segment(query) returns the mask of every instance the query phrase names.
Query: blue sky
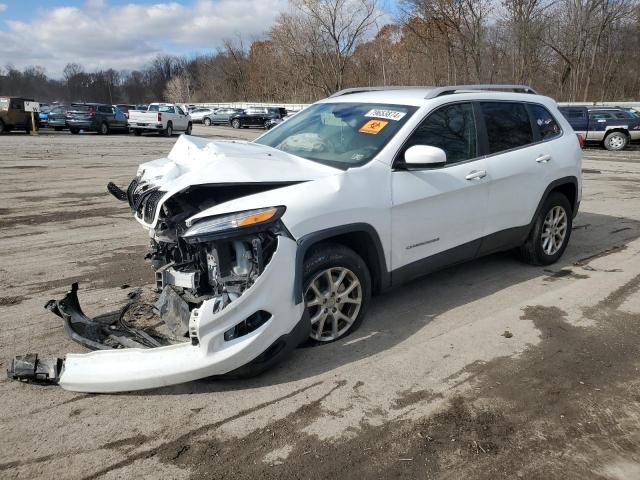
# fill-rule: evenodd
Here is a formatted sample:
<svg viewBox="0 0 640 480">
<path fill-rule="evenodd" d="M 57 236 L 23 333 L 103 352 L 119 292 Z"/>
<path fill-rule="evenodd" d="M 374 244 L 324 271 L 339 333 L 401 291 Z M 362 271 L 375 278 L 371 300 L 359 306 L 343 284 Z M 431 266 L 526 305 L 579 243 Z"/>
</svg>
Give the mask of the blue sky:
<svg viewBox="0 0 640 480">
<path fill-rule="evenodd" d="M 42 66 L 49 75 L 59 77 L 66 64 L 72 62 L 79 63 L 89 70 L 102 68 L 135 69 L 143 66 L 160 53 L 183 54 L 191 55 L 213 51 L 221 46 L 224 40 L 241 38 L 245 44 L 264 36 L 280 13 L 287 10 L 289 0 L 0 0 L 0 68 L 10 65 L 19 68 L 35 65 Z M 387 21 L 396 14 L 396 0 L 377 0 Z"/>
</svg>

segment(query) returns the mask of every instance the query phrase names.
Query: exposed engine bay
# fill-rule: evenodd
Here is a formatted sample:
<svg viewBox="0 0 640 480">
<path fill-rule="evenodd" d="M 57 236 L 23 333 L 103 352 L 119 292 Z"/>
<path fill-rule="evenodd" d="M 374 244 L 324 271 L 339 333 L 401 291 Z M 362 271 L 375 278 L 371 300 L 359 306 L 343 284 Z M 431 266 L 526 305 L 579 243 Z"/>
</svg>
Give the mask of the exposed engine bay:
<svg viewBox="0 0 640 480">
<path fill-rule="evenodd" d="M 281 193 L 310 180 L 334 174 L 336 169 L 297 158 L 267 146 L 231 141 L 214 142 L 182 135 L 168 157 L 141 164 L 135 177 L 125 189 L 109 182 L 107 189 L 117 199 L 127 203 L 135 219 L 149 233 L 149 249 L 145 258 L 151 264 L 150 279 L 154 281 L 155 293 L 143 299 L 135 296 L 118 312 L 91 318 L 83 313 L 78 296 L 79 286 L 75 283 L 62 299 L 48 301 L 44 307 L 62 319 L 65 332 L 71 339 L 93 351 L 88 353 L 68 353 L 64 358 L 44 357 L 34 354 L 15 356 L 7 375 L 16 380 L 59 384 L 70 391 L 107 392 L 136 390 L 174 384 L 214 375 L 254 375 L 276 363 L 309 336 L 310 324 L 303 302 L 295 296 L 298 244 L 281 220 L 286 211 Z M 141 306 L 154 319 L 146 324 L 135 318 Z"/>
</svg>

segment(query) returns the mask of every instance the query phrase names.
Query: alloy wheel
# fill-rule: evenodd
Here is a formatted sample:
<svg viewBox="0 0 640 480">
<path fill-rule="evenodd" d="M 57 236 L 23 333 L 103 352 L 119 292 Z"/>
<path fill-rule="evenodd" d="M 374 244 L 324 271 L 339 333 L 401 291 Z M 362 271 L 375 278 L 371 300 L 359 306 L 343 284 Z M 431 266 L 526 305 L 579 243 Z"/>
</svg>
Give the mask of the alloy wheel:
<svg viewBox="0 0 640 480">
<path fill-rule="evenodd" d="M 338 339 L 348 331 L 358 316 L 363 298 L 363 289 L 356 275 L 349 269 L 342 267 L 332 267 L 322 271 L 315 276 L 310 283 L 305 293 L 305 304 L 311 320 L 311 330 L 310 337 L 316 341 L 327 342 Z"/>
<path fill-rule="evenodd" d="M 547 214 L 544 221 L 541 237 L 542 249 L 546 255 L 553 256 L 559 251 L 563 244 L 567 234 L 568 222 L 567 214 L 564 208 L 560 206 L 554 206 Z"/>
</svg>

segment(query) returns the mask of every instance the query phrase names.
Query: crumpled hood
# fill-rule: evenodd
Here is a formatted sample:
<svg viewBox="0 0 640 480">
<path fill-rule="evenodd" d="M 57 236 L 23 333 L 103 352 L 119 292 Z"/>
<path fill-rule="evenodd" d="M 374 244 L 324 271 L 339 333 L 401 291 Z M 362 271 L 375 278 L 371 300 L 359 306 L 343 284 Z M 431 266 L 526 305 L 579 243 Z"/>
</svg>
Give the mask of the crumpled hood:
<svg viewBox="0 0 640 480">
<path fill-rule="evenodd" d="M 152 183 L 163 191 L 176 192 L 192 185 L 204 184 L 282 182 L 290 182 L 312 180 L 339 173 L 341 170 L 304 159 L 270 147 L 246 141 L 228 140 L 216 141 L 185 135 L 181 135 L 167 157 L 141 164 L 137 172 L 141 180 Z"/>
</svg>

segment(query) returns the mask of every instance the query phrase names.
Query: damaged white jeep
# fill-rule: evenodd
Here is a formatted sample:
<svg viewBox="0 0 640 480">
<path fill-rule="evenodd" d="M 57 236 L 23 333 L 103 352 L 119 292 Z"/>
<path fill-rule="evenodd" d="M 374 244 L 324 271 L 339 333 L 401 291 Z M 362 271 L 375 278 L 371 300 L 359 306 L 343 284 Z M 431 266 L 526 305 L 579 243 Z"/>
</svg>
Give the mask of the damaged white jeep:
<svg viewBox="0 0 640 480">
<path fill-rule="evenodd" d="M 474 86 L 350 89 L 314 104 L 252 142 L 208 140 L 182 135 L 167 157 L 142 164 L 126 191 L 110 183 L 109 192 L 128 203 L 137 221 L 150 233 L 150 260 L 160 296 L 156 306 L 171 335 L 157 335 L 122 319 L 109 322 L 84 316 L 77 297 L 77 284 L 62 300 L 50 301 L 46 307 L 63 319 L 65 331 L 74 340 L 96 351 L 50 359 L 31 354 L 15 357 L 8 374 L 16 380 L 58 383 L 65 389 L 88 392 L 111 392 L 154 388 L 217 375 L 244 376 L 262 372 L 303 342 L 332 342 L 356 330 L 364 316 L 372 294 L 437 269 L 497 251 L 518 248 L 524 260 L 541 266 L 555 262 L 566 248 L 581 197 L 581 151 L 577 137 L 552 100 L 538 95 L 527 86 Z"/>
</svg>

